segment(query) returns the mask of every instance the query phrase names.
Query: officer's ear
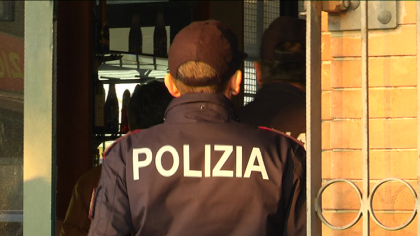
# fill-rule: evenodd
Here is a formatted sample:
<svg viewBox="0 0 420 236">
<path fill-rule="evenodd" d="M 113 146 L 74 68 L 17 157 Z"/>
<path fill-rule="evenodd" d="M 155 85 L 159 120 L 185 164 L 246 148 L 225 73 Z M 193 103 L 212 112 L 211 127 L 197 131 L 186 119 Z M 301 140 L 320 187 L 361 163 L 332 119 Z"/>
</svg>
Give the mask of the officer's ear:
<svg viewBox="0 0 420 236">
<path fill-rule="evenodd" d="M 230 94 L 226 94 L 226 95 L 229 99 L 231 96 L 229 95 L 237 96 L 235 95 L 239 94 L 242 80 L 242 72 L 239 70 L 236 71 L 236 72 L 231 78 L 229 82 L 229 85 L 228 92 Z"/>
<path fill-rule="evenodd" d="M 174 97 L 180 97 L 181 95 L 179 91 L 175 85 L 173 81 L 173 79 L 170 73 L 167 73 L 165 76 L 164 81 L 165 85 L 167 88 L 170 94 Z"/>
<path fill-rule="evenodd" d="M 258 85 L 262 86 L 261 73 L 261 64 L 257 61 L 254 62 L 254 66 L 256 73 L 256 78 Z"/>
</svg>

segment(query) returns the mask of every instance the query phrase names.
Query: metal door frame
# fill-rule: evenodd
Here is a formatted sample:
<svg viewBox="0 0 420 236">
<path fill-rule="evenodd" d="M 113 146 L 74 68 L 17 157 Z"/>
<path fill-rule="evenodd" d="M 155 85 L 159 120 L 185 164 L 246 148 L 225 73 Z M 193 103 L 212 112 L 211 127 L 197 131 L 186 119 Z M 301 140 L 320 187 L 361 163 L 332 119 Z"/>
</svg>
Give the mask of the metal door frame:
<svg viewBox="0 0 420 236">
<path fill-rule="evenodd" d="M 24 152 L 23 178 L 24 184 L 23 190 L 24 194 L 23 207 L 23 235 L 51 235 L 55 234 L 55 202 L 53 165 L 54 161 L 53 146 L 55 142 L 53 133 L 54 129 L 54 84 L 53 55 L 54 43 L 53 34 L 54 30 L 53 17 L 54 1 L 25 1 L 24 66 Z"/>
</svg>

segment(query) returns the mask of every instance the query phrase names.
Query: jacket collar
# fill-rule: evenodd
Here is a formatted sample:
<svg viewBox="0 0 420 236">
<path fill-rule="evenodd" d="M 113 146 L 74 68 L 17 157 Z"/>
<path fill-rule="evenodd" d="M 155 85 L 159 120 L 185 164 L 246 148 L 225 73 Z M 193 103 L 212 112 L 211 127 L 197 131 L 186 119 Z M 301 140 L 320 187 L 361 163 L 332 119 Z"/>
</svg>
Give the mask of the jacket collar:
<svg viewBox="0 0 420 236">
<path fill-rule="evenodd" d="M 204 93 L 193 93 L 189 94 L 185 94 L 178 98 L 173 99 L 169 105 L 165 113 L 165 123 L 175 123 L 197 121 L 205 121 L 220 122 L 237 121 L 239 120 L 237 114 L 234 104 L 222 94 L 218 94 L 214 93 L 210 94 Z"/>
</svg>

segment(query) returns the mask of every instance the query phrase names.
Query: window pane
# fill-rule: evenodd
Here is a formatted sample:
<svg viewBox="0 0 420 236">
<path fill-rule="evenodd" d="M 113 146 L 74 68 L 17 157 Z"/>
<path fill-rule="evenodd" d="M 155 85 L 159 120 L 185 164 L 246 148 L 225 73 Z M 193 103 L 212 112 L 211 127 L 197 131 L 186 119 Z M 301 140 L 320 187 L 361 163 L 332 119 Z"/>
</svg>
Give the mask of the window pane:
<svg viewBox="0 0 420 236">
<path fill-rule="evenodd" d="M 23 177 L 22 173 L 23 169 L 23 87 L 24 43 L 24 1 L 1 1 L 0 4 L 0 113 L 0 214 L 0 235 L 22 235 L 23 207 Z"/>
<path fill-rule="evenodd" d="M 248 55 L 248 57 L 245 61 L 244 66 L 244 105 L 245 105 L 253 100 L 258 88 L 254 66 L 254 61 L 259 60 L 259 51 L 261 38 L 264 31 L 274 19 L 280 15 L 280 1 L 266 1 L 248 0 L 244 2 L 244 43 L 245 51 Z"/>
</svg>

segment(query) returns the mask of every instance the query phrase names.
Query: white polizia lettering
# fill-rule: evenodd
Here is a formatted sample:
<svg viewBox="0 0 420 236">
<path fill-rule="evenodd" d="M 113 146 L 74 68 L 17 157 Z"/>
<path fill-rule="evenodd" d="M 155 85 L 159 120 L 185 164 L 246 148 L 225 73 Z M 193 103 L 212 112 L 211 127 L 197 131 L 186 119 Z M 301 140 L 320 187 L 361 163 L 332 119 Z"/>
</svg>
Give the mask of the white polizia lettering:
<svg viewBox="0 0 420 236">
<path fill-rule="evenodd" d="M 252 172 L 260 172 L 263 179 L 267 180 L 269 179 L 262 154 L 260 149 L 256 147 L 253 148 L 249 156 L 247 165 L 245 170 L 243 173 L 243 150 L 242 146 L 237 146 L 227 145 L 214 145 L 212 151 L 212 145 L 208 144 L 204 145 L 204 158 L 201 170 L 195 170 L 191 168 L 190 146 L 186 143 L 183 147 L 183 176 L 201 178 L 204 171 L 204 177 L 225 177 L 250 178 Z M 165 145 L 158 150 L 155 157 L 155 166 L 160 175 L 167 177 L 174 175 L 178 170 L 180 163 L 180 156 L 175 148 L 169 145 Z M 133 150 L 133 179 L 138 181 L 140 169 L 148 166 L 152 163 L 153 155 L 151 149 L 147 148 L 137 148 Z M 168 169 L 163 168 L 162 158 L 172 158 L 172 166 Z M 228 161 L 230 157 L 235 158 L 234 162 Z M 145 156 L 144 160 L 139 157 Z M 235 151 L 236 155 L 232 153 Z M 225 163 L 231 163 L 228 165 Z"/>
<path fill-rule="evenodd" d="M 211 177 L 211 159 L 210 161 L 211 155 L 211 145 L 205 145 L 205 177 Z"/>
<path fill-rule="evenodd" d="M 241 146 L 237 146 L 236 149 L 236 177 L 240 178 L 241 176 L 242 178 L 242 148 Z"/>
<path fill-rule="evenodd" d="M 187 177 L 202 177 L 202 171 L 194 170 L 190 170 L 190 160 L 189 149 L 189 145 L 184 145 L 183 148 L 184 153 L 183 157 L 184 155 L 183 161 L 184 159 L 184 176 Z"/>
<path fill-rule="evenodd" d="M 139 168 L 147 166 L 151 163 L 152 159 L 152 153 L 150 149 L 148 148 L 139 148 L 137 149 L 133 149 L 133 178 L 134 180 L 138 180 L 139 178 Z M 141 161 L 139 161 L 139 156 L 140 154 L 144 154 L 146 156 L 145 160 Z"/>
<path fill-rule="evenodd" d="M 168 145 L 161 147 L 158 151 L 156 155 L 156 159 L 155 161 L 156 167 L 159 172 L 162 176 L 168 177 L 173 175 L 177 170 L 179 166 L 179 156 L 175 148 L 169 145 Z M 168 152 L 172 154 L 173 162 L 172 166 L 169 170 L 165 170 L 162 165 L 162 157 L 165 152 Z"/>
<path fill-rule="evenodd" d="M 252 150 L 248 163 L 247 167 L 244 174 L 244 178 L 250 178 L 251 172 L 253 171 L 257 171 L 261 172 L 262 178 L 268 180 L 268 176 L 264 163 L 260 149 L 254 147 Z M 255 160 L 257 160 L 258 164 L 259 165 L 254 165 Z"/>
<path fill-rule="evenodd" d="M 227 160 L 230 156 L 233 151 L 233 146 L 225 145 L 215 145 L 214 148 L 215 151 L 224 151 L 221 157 L 215 166 L 213 170 L 213 176 L 222 177 L 233 177 L 233 170 L 221 170 L 221 169 Z"/>
</svg>

